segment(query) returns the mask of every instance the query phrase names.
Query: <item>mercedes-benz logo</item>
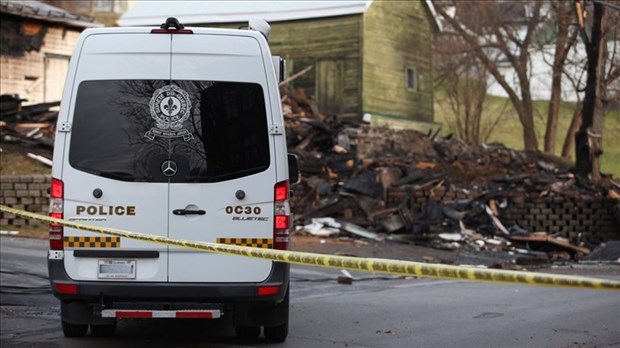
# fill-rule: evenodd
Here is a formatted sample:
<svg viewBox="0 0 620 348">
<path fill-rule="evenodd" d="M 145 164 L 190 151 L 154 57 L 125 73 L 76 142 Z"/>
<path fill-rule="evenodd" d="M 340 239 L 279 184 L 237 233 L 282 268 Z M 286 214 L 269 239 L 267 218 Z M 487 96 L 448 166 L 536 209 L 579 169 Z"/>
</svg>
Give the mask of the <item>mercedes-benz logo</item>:
<svg viewBox="0 0 620 348">
<path fill-rule="evenodd" d="M 166 160 L 161 166 L 161 170 L 164 175 L 168 177 L 174 176 L 177 173 L 178 169 L 176 162 L 175 162 L 171 160 Z"/>
</svg>

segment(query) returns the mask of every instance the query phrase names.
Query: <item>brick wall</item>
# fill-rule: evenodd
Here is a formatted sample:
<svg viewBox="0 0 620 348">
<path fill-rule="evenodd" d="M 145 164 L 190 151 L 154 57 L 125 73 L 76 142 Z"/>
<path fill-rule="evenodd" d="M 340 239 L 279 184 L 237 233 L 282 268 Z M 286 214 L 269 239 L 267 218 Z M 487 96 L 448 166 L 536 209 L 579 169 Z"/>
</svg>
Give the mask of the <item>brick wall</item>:
<svg viewBox="0 0 620 348">
<path fill-rule="evenodd" d="M 507 227 L 517 223 L 531 231 L 542 231 L 552 233 L 558 233 L 572 241 L 580 241 L 579 234 L 583 234 L 591 242 L 597 243 L 610 240 L 620 239 L 620 225 L 613 215 L 612 208 L 617 202 L 611 199 L 602 197 L 587 197 L 577 198 L 566 196 L 556 196 L 527 198 L 522 196 L 511 199 L 509 206 L 501 211 L 500 219 Z"/>
<path fill-rule="evenodd" d="M 9 206 L 15 208 L 37 213 L 47 214 L 49 206 L 49 196 L 48 191 L 51 181 L 51 175 L 25 175 L 21 176 L 0 176 L 0 204 Z M 17 217 L 11 214 L 0 212 L 0 224 L 5 228 L 9 225 L 17 227 L 27 225 L 41 225 L 37 222 Z"/>
<path fill-rule="evenodd" d="M 505 195 L 507 199 L 507 207 L 499 210 L 499 220 L 507 227 L 517 224 L 530 232 L 547 232 L 551 234 L 557 234 L 575 242 L 579 241 L 579 233 L 587 240 L 593 243 L 620 239 L 620 224 L 613 216 L 612 207 L 619 202 L 608 198 L 583 196 L 579 198 L 561 195 L 542 197 L 521 192 L 510 192 Z M 386 203 L 387 207 L 394 207 L 410 196 L 411 198 L 409 207 L 414 214 L 419 214 L 430 196 L 437 201 L 446 202 L 465 199 L 475 198 L 478 193 L 472 191 L 469 195 L 463 192 L 446 192 L 443 187 L 434 190 L 430 188 L 415 190 L 410 186 L 389 189 Z"/>
</svg>

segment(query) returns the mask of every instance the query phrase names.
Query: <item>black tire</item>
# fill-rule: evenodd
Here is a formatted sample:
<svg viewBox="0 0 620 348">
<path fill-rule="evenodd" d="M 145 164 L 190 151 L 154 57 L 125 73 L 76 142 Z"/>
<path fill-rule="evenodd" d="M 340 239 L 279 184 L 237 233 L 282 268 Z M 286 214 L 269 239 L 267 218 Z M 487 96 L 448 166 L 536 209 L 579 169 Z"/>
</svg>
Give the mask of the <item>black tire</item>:
<svg viewBox="0 0 620 348">
<path fill-rule="evenodd" d="M 281 343 L 285 341 L 288 335 L 288 321 L 283 324 L 276 326 L 264 327 L 264 333 L 265 337 L 268 341 L 277 343 Z"/>
<path fill-rule="evenodd" d="M 266 339 L 271 342 L 277 343 L 281 343 L 285 341 L 288 335 L 289 313 L 289 290 L 288 290 L 282 303 L 278 305 L 280 307 L 284 309 L 285 322 L 281 324 L 276 326 L 265 326 L 263 331 Z"/>
<path fill-rule="evenodd" d="M 113 336 L 116 330 L 116 324 L 108 325 L 95 325 L 91 324 L 90 326 L 91 334 L 96 337 L 109 337 Z"/>
<path fill-rule="evenodd" d="M 256 326 L 237 326 L 235 329 L 236 335 L 241 339 L 250 341 L 251 340 L 255 340 L 259 337 L 260 333 L 260 327 Z"/>
<path fill-rule="evenodd" d="M 62 321 L 62 328 L 64 336 L 69 338 L 76 337 L 84 337 L 86 334 L 88 330 L 88 325 L 84 324 L 71 324 L 65 321 Z"/>
</svg>

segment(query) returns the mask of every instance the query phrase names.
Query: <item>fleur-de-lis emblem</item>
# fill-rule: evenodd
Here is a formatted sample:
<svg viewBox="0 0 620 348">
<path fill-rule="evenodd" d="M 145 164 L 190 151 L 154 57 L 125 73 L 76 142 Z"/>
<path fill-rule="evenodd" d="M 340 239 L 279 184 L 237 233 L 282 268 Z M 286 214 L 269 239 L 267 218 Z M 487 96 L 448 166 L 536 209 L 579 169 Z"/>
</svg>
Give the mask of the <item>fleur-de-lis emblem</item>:
<svg viewBox="0 0 620 348">
<path fill-rule="evenodd" d="M 167 98 L 167 104 L 163 105 L 163 108 L 166 112 L 167 110 L 167 115 L 172 115 L 178 108 L 177 104 L 176 106 L 173 99 L 174 98 Z"/>
<path fill-rule="evenodd" d="M 180 110 L 180 102 L 178 97 L 176 96 L 169 96 L 171 97 L 166 97 L 161 101 L 160 108 L 161 112 L 166 116 L 174 116 L 178 114 Z"/>
</svg>

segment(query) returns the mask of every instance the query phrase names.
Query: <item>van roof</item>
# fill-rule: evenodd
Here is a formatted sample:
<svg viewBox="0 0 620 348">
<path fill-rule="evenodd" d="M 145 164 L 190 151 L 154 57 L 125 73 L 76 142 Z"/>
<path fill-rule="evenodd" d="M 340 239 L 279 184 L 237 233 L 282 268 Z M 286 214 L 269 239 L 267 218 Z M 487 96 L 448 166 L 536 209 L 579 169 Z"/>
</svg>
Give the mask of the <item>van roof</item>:
<svg viewBox="0 0 620 348">
<path fill-rule="evenodd" d="M 186 27 L 183 29 L 188 29 L 197 34 L 209 34 L 232 35 L 240 36 L 263 37 L 261 33 L 257 31 L 251 30 L 217 28 L 195 27 Z M 91 28 L 84 31 L 84 33 L 90 35 L 94 34 L 131 33 L 149 33 L 154 29 L 159 29 L 159 25 L 155 26 L 133 27 L 115 27 L 95 28 Z"/>
</svg>

